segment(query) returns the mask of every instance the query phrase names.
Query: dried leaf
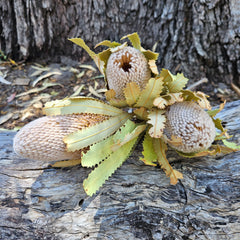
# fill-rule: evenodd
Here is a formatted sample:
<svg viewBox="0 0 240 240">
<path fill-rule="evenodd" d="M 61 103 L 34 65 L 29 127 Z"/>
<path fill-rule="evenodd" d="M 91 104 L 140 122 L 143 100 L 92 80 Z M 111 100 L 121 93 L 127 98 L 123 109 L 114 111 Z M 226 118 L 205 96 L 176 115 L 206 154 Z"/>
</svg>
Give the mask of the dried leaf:
<svg viewBox="0 0 240 240">
<path fill-rule="evenodd" d="M 67 150 L 71 152 L 72 151 L 74 151 L 82 149 L 100 141 L 106 138 L 112 134 L 120 128 L 127 120 L 130 116 L 130 115 L 126 113 L 122 113 L 122 114 L 112 117 L 99 123 L 89 127 L 85 128 L 70 134 L 64 137 L 64 139 L 63 139 L 67 146 Z"/>
<path fill-rule="evenodd" d="M 137 107 L 141 107 L 142 106 L 147 108 L 151 108 L 153 106 L 153 102 L 155 98 L 159 96 L 163 87 L 163 85 L 162 78 L 156 77 L 155 78 L 151 78 L 147 84 L 145 88 L 140 94 L 139 98 L 135 106 Z"/>
<path fill-rule="evenodd" d="M 89 113 L 105 115 L 111 116 L 115 116 L 120 114 L 124 112 L 122 110 L 105 103 L 105 102 L 92 98 L 82 97 L 70 97 L 72 98 L 68 98 L 61 100 L 57 100 L 45 103 L 44 113 L 47 115 L 60 115 L 64 114 L 83 113 Z"/>
<path fill-rule="evenodd" d="M 92 196 L 116 170 L 116 169 L 120 167 L 123 163 L 129 156 L 130 155 L 133 148 L 137 141 L 137 137 L 131 141 L 127 143 L 120 148 L 114 152 L 97 167 L 89 174 L 88 178 L 84 180 L 83 185 L 85 191 L 88 195 Z"/>
<path fill-rule="evenodd" d="M 154 138 L 153 141 L 153 146 L 155 151 L 157 155 L 157 159 L 159 164 L 166 174 L 166 176 L 170 177 L 170 183 L 174 185 L 177 184 L 178 180 L 183 178 L 183 175 L 178 171 L 173 169 L 169 163 L 166 157 L 167 146 L 162 139 L 156 138 Z"/>
<path fill-rule="evenodd" d="M 12 83 L 8 81 L 1 76 L 0 77 L 0 83 L 6 84 L 9 85 Z"/>
<path fill-rule="evenodd" d="M 6 122 L 10 119 L 11 119 L 14 114 L 9 112 L 9 113 L 6 114 L 2 116 L 0 116 L 0 125 Z"/>
<path fill-rule="evenodd" d="M 103 99 L 104 98 L 103 95 L 99 94 L 92 86 L 89 86 L 89 89 L 88 89 L 90 93 L 89 95 L 91 95 L 91 94 L 99 98 Z"/>
<path fill-rule="evenodd" d="M 127 83 L 126 88 L 124 88 L 124 93 L 126 100 L 127 104 L 130 106 L 131 106 L 136 103 L 137 100 L 140 94 L 140 89 L 139 85 L 135 82 L 129 82 L 131 83 Z"/>
<path fill-rule="evenodd" d="M 148 63 L 151 70 L 154 74 L 158 75 L 159 73 L 156 63 L 156 60 L 149 60 Z"/>
<path fill-rule="evenodd" d="M 53 72 L 49 72 L 40 76 L 32 82 L 32 86 L 35 87 L 38 82 L 53 75 L 61 75 L 62 73 L 58 71 L 51 71 Z"/>
<path fill-rule="evenodd" d="M 139 159 L 144 162 L 147 165 L 154 166 L 158 165 L 156 164 L 157 160 L 157 156 L 154 150 L 153 143 L 153 138 L 150 137 L 148 133 L 146 133 L 144 138 L 143 145 L 143 150 L 142 152 L 143 156 L 144 157 Z"/>
<path fill-rule="evenodd" d="M 96 72 L 97 71 L 96 68 L 95 68 L 91 65 L 84 64 L 80 64 L 79 67 L 82 68 L 88 69 L 93 71 Z"/>
<path fill-rule="evenodd" d="M 152 126 L 149 130 L 149 135 L 154 138 L 160 138 L 162 136 L 165 125 L 166 119 L 165 115 L 162 115 L 166 112 L 164 110 L 154 109 L 149 113 L 148 118 L 151 119 L 147 121 L 147 123 L 152 125 Z"/>
</svg>

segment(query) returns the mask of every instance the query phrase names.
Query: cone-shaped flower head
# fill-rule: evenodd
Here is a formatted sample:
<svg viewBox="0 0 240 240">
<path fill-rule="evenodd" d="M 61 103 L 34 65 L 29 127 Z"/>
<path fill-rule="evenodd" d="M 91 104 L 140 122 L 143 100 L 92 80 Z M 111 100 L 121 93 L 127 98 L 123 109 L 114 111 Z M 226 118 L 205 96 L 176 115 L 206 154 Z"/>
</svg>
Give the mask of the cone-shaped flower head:
<svg viewBox="0 0 240 240">
<path fill-rule="evenodd" d="M 63 137 L 69 134 L 79 130 L 86 127 L 93 125 L 105 119 L 107 117 L 102 115 L 90 114 L 70 114 L 68 115 L 48 116 L 42 117 L 31 122 L 26 125 L 18 132 L 14 138 L 14 144 L 13 142 L 14 151 L 19 155 L 25 158 L 28 158 L 36 160 L 53 161 L 63 160 L 68 159 L 77 159 L 81 158 L 81 150 L 73 152 L 67 152 L 65 143 L 63 141 Z"/>
<path fill-rule="evenodd" d="M 107 63 L 106 72 L 106 76 L 109 88 L 114 90 L 116 93 L 116 98 L 123 98 L 124 96 L 123 90 L 126 86 L 127 83 L 134 82 L 138 84 L 142 90 L 146 84 L 151 76 L 151 71 L 149 67 L 148 62 L 143 53 L 135 48 L 131 47 L 124 47 L 124 48 L 112 53 L 109 58 Z"/>
<path fill-rule="evenodd" d="M 209 148 L 214 140 L 216 133 L 215 126 L 212 120 L 209 116 L 197 103 L 191 102 L 185 101 L 187 102 L 176 103 L 171 106 L 166 113 L 167 118 L 166 125 L 164 132 L 170 140 L 172 136 L 174 136 L 182 139 L 182 144 L 176 145 L 177 144 L 172 145 L 170 141 L 169 145 L 175 149 L 184 153 L 199 152 L 208 148 Z"/>
</svg>

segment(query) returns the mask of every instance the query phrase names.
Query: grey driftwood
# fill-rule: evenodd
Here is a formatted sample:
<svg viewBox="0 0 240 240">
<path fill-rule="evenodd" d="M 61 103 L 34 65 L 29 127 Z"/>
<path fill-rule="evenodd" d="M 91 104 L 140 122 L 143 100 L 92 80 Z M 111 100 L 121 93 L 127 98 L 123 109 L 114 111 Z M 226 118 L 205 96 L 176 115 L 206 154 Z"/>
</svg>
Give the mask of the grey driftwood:
<svg viewBox="0 0 240 240">
<path fill-rule="evenodd" d="M 20 158 L 13 153 L 12 142 L 15 132 L 0 132 L 0 181 L 1 185 L 0 194 L 0 238 L 5 240 L 12 239 L 66 239 L 70 240 L 81 239 L 209 239 L 224 239 L 235 240 L 240 239 L 240 152 L 214 157 L 204 157 L 196 159 L 185 159 L 170 151 L 169 156 L 173 167 L 183 173 L 184 177 L 176 186 L 169 185 L 169 180 L 161 170 L 157 167 L 146 166 L 137 160 L 141 152 L 140 146 L 135 152 L 109 180 L 95 196 L 89 197 L 85 194 L 82 185 L 83 180 L 90 171 L 79 166 L 70 168 L 58 169 L 51 168 L 48 163 Z M 240 143 L 240 100 L 228 104 L 218 116 L 223 119 L 226 127 L 233 136 L 233 141 Z"/>
</svg>

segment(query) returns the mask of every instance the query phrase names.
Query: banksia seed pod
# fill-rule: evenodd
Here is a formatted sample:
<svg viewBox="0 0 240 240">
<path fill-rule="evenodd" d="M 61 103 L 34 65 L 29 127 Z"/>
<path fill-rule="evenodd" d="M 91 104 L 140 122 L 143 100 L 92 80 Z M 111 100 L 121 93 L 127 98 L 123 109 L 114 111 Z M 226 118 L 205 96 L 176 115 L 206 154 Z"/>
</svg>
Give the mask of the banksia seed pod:
<svg viewBox="0 0 240 240">
<path fill-rule="evenodd" d="M 197 103 L 191 102 L 186 101 L 184 102 L 176 103 L 169 107 L 168 111 L 166 113 L 167 118 L 166 125 L 164 130 L 164 134 L 170 139 L 174 136 L 175 137 L 181 138 L 181 144 L 171 144 L 171 140 L 167 143 L 175 149 L 182 152 L 187 153 L 199 152 L 209 148 L 214 140 L 215 139 L 216 131 L 215 126 L 211 118 Z"/>
<path fill-rule="evenodd" d="M 107 63 L 106 72 L 106 76 L 109 88 L 109 89 L 113 89 L 116 93 L 116 98 L 123 98 L 124 96 L 123 90 L 126 86 L 127 83 L 132 82 L 136 82 L 142 90 L 146 84 L 151 76 L 151 71 L 148 64 L 147 60 L 142 52 L 132 47 L 126 47 L 124 48 L 112 53 L 109 58 Z"/>
<path fill-rule="evenodd" d="M 65 143 L 63 141 L 63 137 L 73 132 L 77 131 L 81 129 L 95 124 L 102 121 L 108 117 L 103 115 L 89 114 L 70 114 L 66 115 L 48 116 L 42 117 L 31 122 L 26 125 L 15 135 L 13 144 L 14 150 L 17 154 L 25 158 L 28 158 L 36 160 L 52 161 L 56 161 L 68 159 L 77 159 L 81 158 L 81 152 L 88 149 L 84 149 L 73 152 L 67 152 Z"/>
</svg>

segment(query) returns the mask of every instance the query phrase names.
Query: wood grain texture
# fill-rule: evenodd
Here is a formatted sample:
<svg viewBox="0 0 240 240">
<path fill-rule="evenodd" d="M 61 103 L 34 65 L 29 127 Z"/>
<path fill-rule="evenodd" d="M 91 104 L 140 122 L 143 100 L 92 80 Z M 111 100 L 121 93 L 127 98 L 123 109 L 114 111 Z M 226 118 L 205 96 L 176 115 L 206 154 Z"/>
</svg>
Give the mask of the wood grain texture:
<svg viewBox="0 0 240 240">
<path fill-rule="evenodd" d="M 221 0 L 196 0 L 190 1 L 180 0 L 132 1 L 130 5 L 128 1 L 93 0 L 83 1 L 73 0 L 69 1 L 61 0 L 39 0 L 12 0 L 0 2 L 0 49 L 15 59 L 51 59 L 52 61 L 64 56 L 80 59 L 88 55 L 80 48 L 66 39 L 76 37 L 82 37 L 91 48 L 104 39 L 119 41 L 122 36 L 137 31 L 145 48 L 151 48 L 157 42 L 157 50 L 160 54 L 158 62 L 159 66 L 175 71 L 176 68 L 192 80 L 198 80 L 203 77 L 207 77 L 210 81 L 240 84 L 240 47 L 240 7 L 238 0 L 231 0 L 227 1 Z M 67 58 L 62 58 L 63 63 Z"/>
<path fill-rule="evenodd" d="M 60 239 L 150 239 L 206 239 L 217 240 L 222 239 L 237 240 L 240 236 L 240 151 L 228 155 L 213 157 L 206 157 L 195 159 L 183 159 L 171 150 L 168 155 L 173 167 L 183 173 L 184 179 L 174 186 L 169 185 L 169 180 L 158 167 L 145 166 L 137 160 L 141 152 L 140 146 L 134 153 L 100 190 L 94 197 L 87 197 L 82 187 L 82 182 L 90 171 L 79 166 L 70 168 L 56 169 L 49 167 L 47 163 L 19 158 L 13 153 L 12 146 L 13 132 L 0 132 L 0 239 Z M 240 126 L 239 122 L 240 110 L 240 100 L 228 104 L 218 116 L 224 120 L 226 127 L 233 136 L 233 141 L 240 143 Z"/>
</svg>

